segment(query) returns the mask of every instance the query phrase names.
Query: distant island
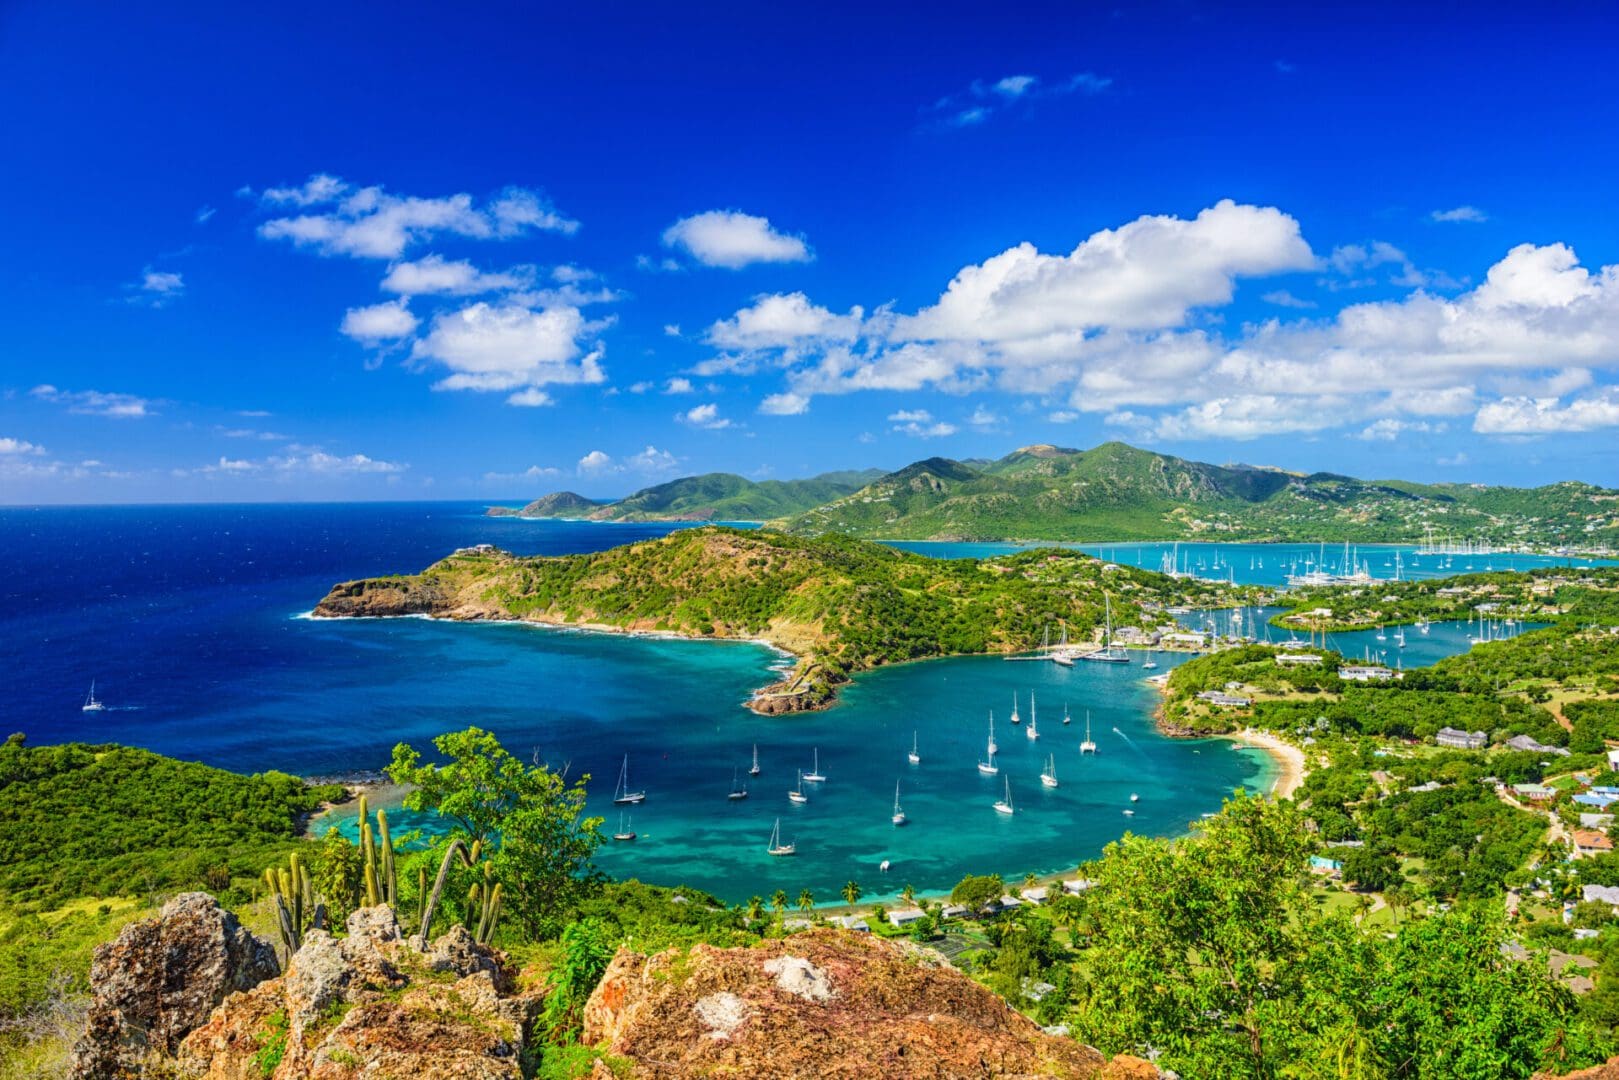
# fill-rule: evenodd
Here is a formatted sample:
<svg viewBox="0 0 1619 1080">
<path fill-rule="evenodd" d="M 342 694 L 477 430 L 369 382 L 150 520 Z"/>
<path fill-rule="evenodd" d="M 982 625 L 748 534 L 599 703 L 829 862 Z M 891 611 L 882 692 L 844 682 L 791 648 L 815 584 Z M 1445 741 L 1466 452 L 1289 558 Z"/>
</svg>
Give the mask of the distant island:
<svg viewBox="0 0 1619 1080">
<path fill-rule="evenodd" d="M 1604 549 L 1619 545 L 1619 490 L 1566 481 L 1530 489 L 1467 484 L 1423 484 L 1400 480 L 1363 480 L 1331 473 L 1300 473 L 1267 466 L 1210 465 L 1111 442 L 1086 451 L 1041 444 L 1026 446 L 996 460 L 928 458 L 893 472 L 828 473 L 807 480 L 757 482 L 723 472 L 685 478 L 647 488 L 618 501 L 599 503 L 567 491 L 548 495 L 520 509 L 491 507 L 490 515 L 611 521 L 762 521 L 796 535 L 844 534 L 872 539 L 970 541 L 1238 541 L 1419 542 L 1432 538 L 1540 548 Z"/>
<path fill-rule="evenodd" d="M 1104 621 L 1106 592 L 1116 626 L 1169 624 L 1164 607 L 1225 605 L 1252 600 L 1260 591 L 1109 564 L 1075 551 L 1043 549 L 987 560 L 940 560 L 895 550 L 882 544 L 838 536 L 803 537 L 709 526 L 592 554 L 522 558 L 486 545 L 456 552 L 419 573 L 358 580 L 335 585 L 313 610 L 316 617 L 425 615 L 460 620 L 523 621 L 615 631 L 762 641 L 799 659 L 790 675 L 756 693 L 751 707 L 767 715 L 825 708 L 851 674 L 893 662 L 953 655 L 1018 652 L 1038 647 L 1048 632 L 1055 641 L 1065 628 L 1074 642 L 1088 643 Z"/>
</svg>

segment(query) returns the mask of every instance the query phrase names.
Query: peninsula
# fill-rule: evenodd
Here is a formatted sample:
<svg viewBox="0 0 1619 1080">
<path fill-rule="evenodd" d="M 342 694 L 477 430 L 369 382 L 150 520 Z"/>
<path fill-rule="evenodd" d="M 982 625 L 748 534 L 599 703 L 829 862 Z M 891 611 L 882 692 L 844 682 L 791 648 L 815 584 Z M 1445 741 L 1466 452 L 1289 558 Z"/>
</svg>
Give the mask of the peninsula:
<svg viewBox="0 0 1619 1080">
<path fill-rule="evenodd" d="M 593 554 L 522 558 L 486 545 L 459 551 L 418 573 L 338 583 L 314 609 L 315 617 L 423 615 L 460 620 L 518 621 L 623 632 L 665 633 L 696 638 L 759 640 L 791 654 L 799 661 L 787 677 L 755 694 L 751 707 L 769 715 L 826 708 L 849 675 L 888 663 L 953 655 L 1020 652 L 1038 647 L 1048 632 L 1054 641 L 1065 627 L 1073 641 L 1089 642 L 1103 624 L 1105 598 L 1111 600 L 1115 626 L 1168 624 L 1164 607 L 1229 605 L 1250 600 L 1252 590 L 1104 563 L 1083 553 L 1045 548 L 987 560 L 940 560 L 902 552 L 881 544 L 838 536 L 802 537 L 708 526 Z"/>
</svg>

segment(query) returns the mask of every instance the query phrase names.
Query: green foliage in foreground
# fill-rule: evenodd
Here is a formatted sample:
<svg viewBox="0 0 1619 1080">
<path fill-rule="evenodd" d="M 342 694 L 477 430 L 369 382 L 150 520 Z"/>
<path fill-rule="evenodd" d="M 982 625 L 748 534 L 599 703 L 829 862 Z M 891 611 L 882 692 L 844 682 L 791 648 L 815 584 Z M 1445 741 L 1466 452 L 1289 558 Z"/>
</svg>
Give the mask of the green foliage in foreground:
<svg viewBox="0 0 1619 1080">
<path fill-rule="evenodd" d="M 128 747 L 78 744 L 30 747 L 16 734 L 0 745 L 0 892 L 15 900 L 55 903 L 82 896 L 112 896 L 203 887 L 230 899 L 236 879 L 257 880 L 264 867 L 296 846 L 302 814 L 343 795 L 340 786 L 310 787 L 297 777 L 274 772 L 245 776 Z"/>
<path fill-rule="evenodd" d="M 1072 1016 L 1078 1034 L 1108 1053 L 1159 1049 L 1160 1063 L 1189 1076 L 1251 1078 L 1291 1076 L 1521 1078 L 1547 1067 L 1560 1071 L 1601 1061 L 1609 1048 L 1607 1034 L 1581 1017 L 1575 996 L 1549 979 L 1541 959 L 1513 960 L 1500 952 L 1506 933 L 1498 908 L 1481 906 L 1407 922 L 1391 941 L 1363 931 L 1342 914 L 1323 914 L 1308 893 L 1305 870 L 1310 842 L 1296 807 L 1239 796 L 1191 837 L 1175 842 L 1128 837 L 1110 846 L 1091 872 L 1089 978 Z"/>
</svg>

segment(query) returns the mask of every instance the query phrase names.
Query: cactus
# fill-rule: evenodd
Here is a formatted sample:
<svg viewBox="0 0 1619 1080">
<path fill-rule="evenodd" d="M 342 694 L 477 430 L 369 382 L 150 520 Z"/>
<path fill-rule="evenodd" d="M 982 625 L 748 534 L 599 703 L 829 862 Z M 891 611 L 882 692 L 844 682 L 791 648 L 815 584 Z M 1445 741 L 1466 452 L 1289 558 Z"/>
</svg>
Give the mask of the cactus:
<svg viewBox="0 0 1619 1080">
<path fill-rule="evenodd" d="M 296 853 L 290 856 L 288 868 L 273 867 L 265 869 L 264 878 L 268 894 L 276 909 L 277 925 L 287 957 L 291 957 L 301 946 L 304 934 L 309 929 L 323 927 L 325 919 L 324 905 L 316 901 L 308 871 Z"/>
<path fill-rule="evenodd" d="M 474 939 L 480 944 L 487 946 L 492 938 L 499 916 L 502 898 L 502 886 L 497 881 L 486 895 L 482 916 Z"/>
<path fill-rule="evenodd" d="M 376 814 L 381 853 L 381 877 L 380 886 L 387 904 L 391 907 L 397 907 L 397 888 L 395 855 L 385 809 L 379 809 Z"/>
</svg>

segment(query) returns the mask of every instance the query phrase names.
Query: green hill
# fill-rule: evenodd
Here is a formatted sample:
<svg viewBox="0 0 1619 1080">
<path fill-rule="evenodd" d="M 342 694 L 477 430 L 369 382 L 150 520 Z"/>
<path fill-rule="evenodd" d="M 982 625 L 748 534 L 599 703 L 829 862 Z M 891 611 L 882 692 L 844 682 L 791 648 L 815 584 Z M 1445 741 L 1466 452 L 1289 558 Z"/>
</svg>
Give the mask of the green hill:
<svg viewBox="0 0 1619 1080">
<path fill-rule="evenodd" d="M 762 521 L 792 516 L 852 493 L 882 474 L 877 470 L 832 472 L 807 479 L 787 481 L 753 481 L 731 473 L 712 473 L 678 479 L 643 489 L 617 502 L 597 503 L 567 491 L 548 495 L 518 510 L 498 507 L 489 509 L 489 516 L 562 517 L 607 521 Z"/>
<path fill-rule="evenodd" d="M 881 477 L 860 490 L 782 522 L 789 532 L 811 534 L 834 532 L 882 539 L 1119 541 L 1126 540 L 1341 540 L 1367 542 L 1423 539 L 1425 533 L 1506 543 L 1583 544 L 1619 541 L 1619 492 L 1577 483 L 1561 483 L 1533 489 L 1363 480 L 1331 473 L 1299 474 L 1272 468 L 1198 463 L 1113 442 L 1085 451 L 1042 445 L 1024 447 L 996 461 L 965 462 L 933 457 Z"/>
<path fill-rule="evenodd" d="M 340 583 L 314 608 L 316 617 L 421 615 L 472 620 L 515 620 L 720 638 L 764 639 L 800 657 L 796 673 L 754 704 L 764 712 L 821 707 L 848 674 L 892 662 L 938 656 L 1016 651 L 1037 646 L 1045 632 L 1065 624 L 1080 642 L 1102 621 L 1104 579 L 1117 624 L 1160 624 L 1162 606 L 1226 604 L 1251 591 L 1105 564 L 1079 552 L 1046 549 L 989 560 L 937 560 L 842 536 L 794 537 L 771 531 L 711 527 L 676 531 L 665 537 L 596 553 L 555 557 L 518 557 L 494 550 L 465 549 L 417 574 Z"/>
</svg>

